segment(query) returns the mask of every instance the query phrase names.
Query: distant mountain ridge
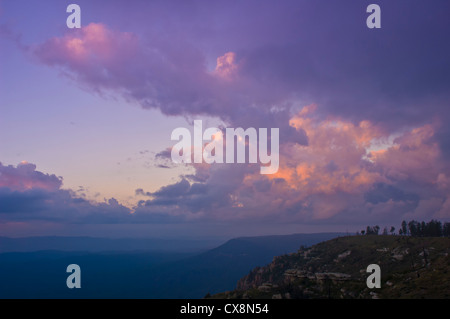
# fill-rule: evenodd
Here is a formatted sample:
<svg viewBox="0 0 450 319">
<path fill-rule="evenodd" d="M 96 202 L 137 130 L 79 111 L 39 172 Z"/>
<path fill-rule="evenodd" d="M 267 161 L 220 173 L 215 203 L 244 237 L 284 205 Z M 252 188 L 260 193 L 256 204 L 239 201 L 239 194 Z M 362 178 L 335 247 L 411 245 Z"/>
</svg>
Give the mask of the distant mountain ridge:
<svg viewBox="0 0 450 319">
<path fill-rule="evenodd" d="M 143 250 L 187 252 L 205 250 L 212 248 L 220 243 L 219 239 L 214 240 L 186 239 L 138 238 L 110 238 L 79 236 L 37 236 L 35 237 L 26 237 L 18 238 L 0 237 L 0 253 L 9 252 L 28 252 L 44 250 L 75 251 L 97 252 L 108 251 L 136 251 Z"/>
<path fill-rule="evenodd" d="M 249 237 L 241 237 L 230 240 L 216 248 L 210 250 L 198 255 L 190 257 L 184 260 L 182 269 L 178 269 L 178 265 L 169 265 L 165 266 L 164 273 L 167 278 L 171 278 L 171 282 L 173 282 L 173 287 L 170 292 L 170 296 L 175 296 L 175 298 L 199 298 L 205 296 L 206 293 L 215 293 L 220 291 L 234 289 L 237 280 L 256 266 L 265 264 L 271 261 L 275 256 L 286 253 L 295 252 L 302 246 L 308 246 L 333 238 L 344 235 L 342 233 L 316 233 L 312 234 L 302 234 L 280 235 Z M 177 292 L 177 287 L 176 282 L 182 282 L 184 286 Z"/>
<path fill-rule="evenodd" d="M 28 252 L 10 252 L 0 254 L 0 298 L 181 298 L 202 298 L 208 293 L 217 293 L 221 291 L 234 289 L 237 281 L 255 267 L 268 263 L 277 255 L 297 251 L 301 245 L 307 246 L 342 235 L 341 233 L 320 233 L 316 234 L 300 234 L 273 236 L 245 237 L 232 239 L 217 247 L 201 253 L 181 253 L 170 251 L 113 251 L 99 252 L 59 251 L 51 250 Z M 82 289 L 69 290 L 65 284 L 67 276 L 64 268 L 71 263 L 79 264 L 82 271 Z"/>
<path fill-rule="evenodd" d="M 256 236 L 252 237 L 239 237 L 228 240 L 227 242 L 219 246 L 204 253 L 203 255 L 212 256 L 224 256 L 242 257 L 249 253 L 254 257 L 257 257 L 260 253 L 261 263 L 270 258 L 270 260 L 275 256 L 297 251 L 301 245 L 306 246 L 310 246 L 317 243 L 344 235 L 344 233 L 329 233 L 296 234 L 282 235 Z"/>
</svg>

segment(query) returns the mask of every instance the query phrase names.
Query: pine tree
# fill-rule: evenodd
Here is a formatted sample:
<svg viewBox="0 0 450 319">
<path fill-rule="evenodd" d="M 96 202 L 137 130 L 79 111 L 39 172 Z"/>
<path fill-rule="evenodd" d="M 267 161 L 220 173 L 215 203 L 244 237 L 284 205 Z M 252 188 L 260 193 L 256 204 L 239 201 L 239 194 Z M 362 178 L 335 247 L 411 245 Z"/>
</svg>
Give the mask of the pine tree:
<svg viewBox="0 0 450 319">
<path fill-rule="evenodd" d="M 403 219 L 401 226 L 402 233 L 403 235 L 407 235 L 408 233 L 407 226 L 407 222 L 404 220 Z"/>
<path fill-rule="evenodd" d="M 395 227 L 393 226 L 391 226 L 390 231 L 391 235 L 394 235 L 395 231 Z"/>
</svg>

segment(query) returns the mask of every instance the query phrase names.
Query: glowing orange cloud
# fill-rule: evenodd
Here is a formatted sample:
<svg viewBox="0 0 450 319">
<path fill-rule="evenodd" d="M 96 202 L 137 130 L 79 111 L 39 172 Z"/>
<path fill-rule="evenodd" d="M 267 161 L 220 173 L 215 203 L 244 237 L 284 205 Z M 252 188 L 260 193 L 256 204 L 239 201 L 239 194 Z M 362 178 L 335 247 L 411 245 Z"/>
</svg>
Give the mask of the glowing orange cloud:
<svg viewBox="0 0 450 319">
<path fill-rule="evenodd" d="M 217 58 L 216 67 L 214 73 L 220 77 L 226 79 L 230 79 L 237 74 L 238 66 L 236 63 L 236 54 L 233 52 L 228 52 L 224 54 L 224 55 Z"/>
<path fill-rule="evenodd" d="M 447 187 L 448 177 L 442 172 L 446 168 L 438 166 L 439 150 L 437 143 L 430 142 L 435 130 L 431 124 L 417 127 L 401 134 L 391 143 L 386 143 L 382 149 L 373 150 L 373 144 L 380 140 L 388 140 L 390 135 L 381 128 L 369 121 L 362 121 L 356 124 L 337 118 L 329 118 L 321 120 L 314 116 L 317 106 L 311 105 L 305 107 L 289 121 L 291 126 L 305 131 L 308 137 L 308 146 L 288 144 L 283 145 L 280 154 L 280 167 L 278 173 L 265 177 L 272 182 L 271 195 L 264 194 L 259 201 L 277 210 L 291 207 L 292 209 L 309 208 L 309 217 L 315 219 L 329 218 L 348 208 L 347 199 L 341 197 L 346 194 L 360 198 L 359 206 L 364 204 L 362 195 L 377 183 L 391 183 L 393 179 L 411 179 L 433 183 Z M 250 188 L 260 176 L 247 176 L 242 184 Z M 320 201 L 311 199 L 320 196 Z M 379 205 L 388 206 L 390 202 Z M 275 182 L 282 179 L 283 183 Z"/>
</svg>

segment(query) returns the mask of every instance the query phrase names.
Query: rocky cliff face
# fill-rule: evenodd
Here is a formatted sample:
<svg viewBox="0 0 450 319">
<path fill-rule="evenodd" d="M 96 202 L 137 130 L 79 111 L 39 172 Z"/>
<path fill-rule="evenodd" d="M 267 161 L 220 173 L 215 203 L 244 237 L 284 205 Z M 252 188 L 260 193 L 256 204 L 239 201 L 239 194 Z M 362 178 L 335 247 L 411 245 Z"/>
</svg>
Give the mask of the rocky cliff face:
<svg viewBox="0 0 450 319">
<path fill-rule="evenodd" d="M 239 281 L 235 290 L 212 296 L 218 298 L 363 298 L 450 298 L 450 238 L 415 238 L 399 236 L 357 236 L 341 237 L 315 245 L 309 248 L 300 249 L 297 253 L 275 257 L 271 263 L 263 267 L 257 267 Z M 378 264 L 381 269 L 381 288 L 368 289 L 366 282 L 368 275 L 367 266 L 371 264 Z"/>
</svg>

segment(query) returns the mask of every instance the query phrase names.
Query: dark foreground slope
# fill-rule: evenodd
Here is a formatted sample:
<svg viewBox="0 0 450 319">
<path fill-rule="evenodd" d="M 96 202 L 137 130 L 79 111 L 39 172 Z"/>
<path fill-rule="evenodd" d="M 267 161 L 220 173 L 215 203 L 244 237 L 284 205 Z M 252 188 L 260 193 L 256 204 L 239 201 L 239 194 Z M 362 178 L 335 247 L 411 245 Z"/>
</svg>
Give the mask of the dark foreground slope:
<svg viewBox="0 0 450 319">
<path fill-rule="evenodd" d="M 300 250 L 296 253 L 276 257 L 269 265 L 253 269 L 249 274 L 238 281 L 236 290 L 214 295 L 215 298 L 375 298 L 450 298 L 450 238 L 416 238 L 400 236 L 352 236 L 337 238 Z M 381 289 L 368 289 L 366 282 L 369 275 L 366 271 L 369 264 L 378 264 L 381 269 Z"/>
</svg>

